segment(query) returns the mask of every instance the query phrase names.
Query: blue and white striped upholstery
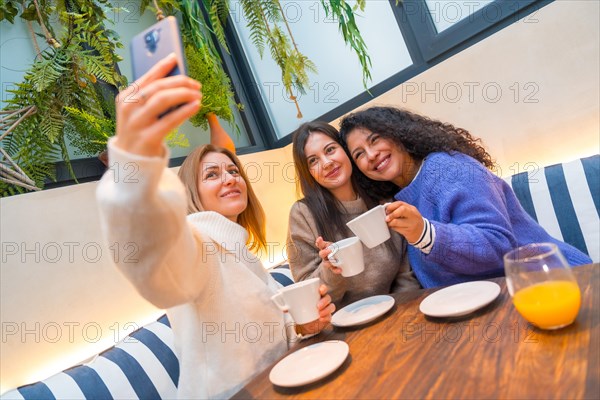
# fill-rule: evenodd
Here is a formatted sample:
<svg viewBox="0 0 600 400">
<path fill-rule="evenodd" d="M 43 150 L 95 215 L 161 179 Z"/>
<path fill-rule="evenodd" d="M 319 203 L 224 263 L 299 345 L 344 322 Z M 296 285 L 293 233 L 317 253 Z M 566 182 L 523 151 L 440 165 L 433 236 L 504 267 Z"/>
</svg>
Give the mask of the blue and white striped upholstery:
<svg viewBox="0 0 600 400">
<path fill-rule="evenodd" d="M 71 368 L 42 381 L 21 387 L 3 395 L 2 399 L 133 399 L 165 399 L 177 397 L 177 385 L 179 377 L 179 363 L 173 348 L 173 334 L 166 315 L 158 320 L 137 330 L 115 346 L 98 355 L 90 363 Z"/>
<path fill-rule="evenodd" d="M 284 287 L 294 283 L 294 280 L 290 270 L 289 264 L 284 264 L 275 267 L 269 270 L 270 274 L 281 287 Z"/>
<path fill-rule="evenodd" d="M 600 154 L 567 163 L 558 164 L 517 174 L 505 179 L 512 187 L 523 207 L 532 217 L 554 237 L 571 244 L 590 256 L 594 262 L 600 262 Z"/>
<path fill-rule="evenodd" d="M 71 368 L 42 381 L 20 387 L 3 395 L 1 400 L 92 399 L 173 399 L 177 397 L 177 387 L 179 376 L 179 362 L 174 352 L 173 333 L 166 315 L 158 320 L 135 331 L 115 346 L 98 355 L 89 363 Z M 286 286 L 294 282 L 287 264 L 268 270 L 280 286 Z"/>
</svg>

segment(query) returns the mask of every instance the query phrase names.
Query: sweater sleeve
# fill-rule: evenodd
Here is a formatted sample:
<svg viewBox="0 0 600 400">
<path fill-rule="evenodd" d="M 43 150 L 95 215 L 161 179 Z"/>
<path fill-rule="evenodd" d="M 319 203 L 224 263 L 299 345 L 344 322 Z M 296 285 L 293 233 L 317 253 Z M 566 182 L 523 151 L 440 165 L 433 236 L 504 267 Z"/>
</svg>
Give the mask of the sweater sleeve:
<svg viewBox="0 0 600 400">
<path fill-rule="evenodd" d="M 115 256 L 114 262 L 122 273 L 130 280 L 142 296 L 158 307 L 167 308 L 192 301 L 197 298 L 210 283 L 210 272 L 219 266 L 215 256 L 201 254 L 202 243 L 211 241 L 186 222 L 187 201 L 184 188 L 178 177 L 167 168 L 168 149 L 163 157 L 144 157 L 128 153 L 115 147 L 111 139 L 108 146 L 109 150 L 110 166 L 98 185 L 96 195 L 99 207 L 103 236 L 110 246 L 127 247 L 135 249 L 134 255 L 126 258 Z"/>
<path fill-rule="evenodd" d="M 462 157 L 451 165 L 437 161 L 435 167 L 426 174 L 422 190 L 428 204 L 436 211 L 430 221 L 435 228 L 436 235 L 435 242 L 429 254 L 422 257 L 435 263 L 452 272 L 468 275 L 481 275 L 498 273 L 498 269 L 502 267 L 502 256 L 516 246 L 517 242 L 513 232 L 501 181 L 478 162 L 466 156 Z"/>
<path fill-rule="evenodd" d="M 342 299 L 347 289 L 345 279 L 340 275 L 335 274 L 328 268 L 323 265 L 323 262 L 319 255 L 319 251 L 315 244 L 317 237 L 319 236 L 313 216 L 305 205 L 300 202 L 296 202 L 292 207 L 290 212 L 287 245 L 288 260 L 293 277 L 296 281 L 300 281 L 316 277 L 320 278 L 322 283 L 328 286 L 330 295 L 334 303 Z"/>
</svg>

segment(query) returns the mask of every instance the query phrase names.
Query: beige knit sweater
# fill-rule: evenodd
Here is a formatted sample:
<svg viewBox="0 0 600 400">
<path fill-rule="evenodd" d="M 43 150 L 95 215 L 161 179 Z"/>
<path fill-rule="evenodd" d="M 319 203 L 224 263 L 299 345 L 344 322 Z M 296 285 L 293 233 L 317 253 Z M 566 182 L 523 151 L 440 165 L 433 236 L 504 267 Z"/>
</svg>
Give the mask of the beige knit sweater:
<svg viewBox="0 0 600 400">
<path fill-rule="evenodd" d="M 174 332 L 176 351 L 181 366 L 177 397 L 200 399 L 229 398 L 255 375 L 267 367 L 288 349 L 289 323 L 269 298 L 276 290 L 276 284 L 255 256 L 246 249 L 247 230 L 215 212 L 199 212 L 186 217 L 187 203 L 183 185 L 177 176 L 167 168 L 168 157 L 142 157 L 127 153 L 114 147 L 110 141 L 109 148 L 111 167 L 101 180 L 97 190 L 97 196 L 104 235 L 108 243 L 132 244 L 136 247 L 135 259 L 115 259 L 120 270 L 146 299 L 158 307 L 166 308 Z"/>
<path fill-rule="evenodd" d="M 290 267 L 295 280 L 299 281 L 315 277 L 319 277 L 330 289 L 329 293 L 338 308 L 360 299 L 374 295 L 398 292 L 404 290 L 421 288 L 410 267 L 406 255 L 406 241 L 396 231 L 391 231 L 392 244 L 398 251 L 394 254 L 385 243 L 370 249 L 363 245 L 365 264 L 365 271 L 353 277 L 343 277 L 334 273 L 323 265 L 318 249 L 315 244 L 316 238 L 321 235 L 317 230 L 315 220 L 308 208 L 302 201 L 298 201 L 292 207 L 290 214 L 287 248 Z M 346 211 L 343 216 L 344 221 L 348 221 L 368 210 L 362 199 L 342 203 Z M 335 242 L 351 235 L 341 233 L 334 238 L 322 238 L 327 241 Z"/>
</svg>

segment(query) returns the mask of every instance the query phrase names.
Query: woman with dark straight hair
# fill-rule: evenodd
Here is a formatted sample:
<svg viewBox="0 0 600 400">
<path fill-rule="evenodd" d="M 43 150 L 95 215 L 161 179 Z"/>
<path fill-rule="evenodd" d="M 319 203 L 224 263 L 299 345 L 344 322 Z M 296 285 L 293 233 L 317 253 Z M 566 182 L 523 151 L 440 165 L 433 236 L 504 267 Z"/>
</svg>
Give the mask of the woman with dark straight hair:
<svg viewBox="0 0 600 400">
<path fill-rule="evenodd" d="M 481 140 L 474 137 L 466 130 L 394 107 L 374 107 L 345 116 L 341 123 L 340 136 L 343 145 L 360 171 L 359 186 L 379 199 L 387 198 L 393 194 L 396 201 L 386 207 L 388 226 L 404 236 L 408 243 L 409 260 L 422 286 L 432 287 L 488 278 L 503 275 L 503 255 L 514 248 L 534 242 L 551 242 L 557 245 L 571 265 L 587 264 L 592 260 L 577 249 L 552 237 L 526 213 L 509 185 L 490 171 L 494 165 L 491 157 L 481 144 Z M 381 185 L 384 181 L 396 186 L 396 194 L 389 185 L 383 191 Z"/>
<path fill-rule="evenodd" d="M 292 274 L 297 281 L 318 277 L 329 286 L 332 298 L 338 307 L 369 296 L 399 291 L 404 289 L 420 287 L 407 262 L 404 251 L 406 244 L 402 237 L 395 232 L 391 232 L 392 239 L 372 249 L 363 246 L 365 269 L 362 273 L 352 277 L 342 277 L 340 268 L 333 266 L 326 257 L 331 251 L 327 247 L 333 242 L 353 236 L 346 223 L 379 203 L 358 185 L 354 176 L 352 164 L 339 142 L 337 129 L 324 122 L 315 121 L 302 124 L 293 134 L 293 155 L 298 181 L 298 190 L 304 197 L 294 204 L 290 212 L 288 242 L 288 256 Z"/>
</svg>

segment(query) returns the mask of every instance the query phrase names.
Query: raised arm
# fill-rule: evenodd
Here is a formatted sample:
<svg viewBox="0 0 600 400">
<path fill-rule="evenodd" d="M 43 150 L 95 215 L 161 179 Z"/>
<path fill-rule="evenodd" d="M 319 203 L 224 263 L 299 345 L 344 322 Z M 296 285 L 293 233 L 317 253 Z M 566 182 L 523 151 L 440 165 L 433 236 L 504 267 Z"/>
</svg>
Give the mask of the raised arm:
<svg viewBox="0 0 600 400">
<path fill-rule="evenodd" d="M 114 259 L 115 263 L 145 298 L 157 306 L 164 308 L 190 301 L 197 296 L 209 282 L 210 275 L 206 273 L 218 264 L 215 260 L 201 256 L 202 244 L 208 240 L 186 223 L 186 198 L 183 186 L 175 174 L 167 169 L 168 151 L 163 140 L 167 133 L 198 111 L 201 99 L 200 86 L 195 80 L 182 76 L 163 78 L 175 65 L 174 57 L 167 57 L 117 97 L 117 122 L 116 137 L 109 142 L 109 169 L 98 185 L 97 194 L 102 227 L 105 238 L 110 245 L 126 246 L 135 250 L 131 257 Z M 166 111 L 179 104 L 183 105 L 161 117 Z"/>
<path fill-rule="evenodd" d="M 235 145 L 233 141 L 225 129 L 221 125 L 218 120 L 217 116 L 213 113 L 208 113 L 206 116 L 209 124 L 210 134 L 210 143 L 213 145 L 228 149 L 235 154 L 236 152 Z"/>
</svg>

